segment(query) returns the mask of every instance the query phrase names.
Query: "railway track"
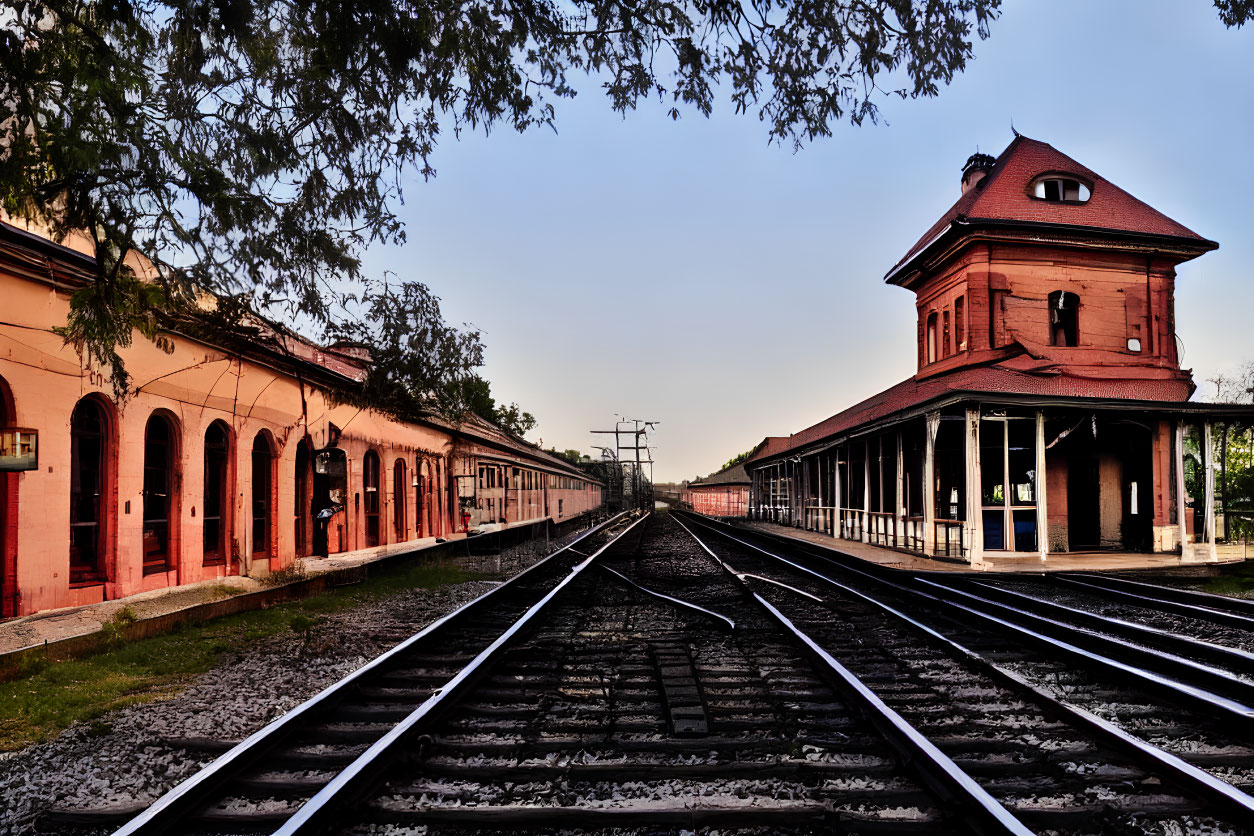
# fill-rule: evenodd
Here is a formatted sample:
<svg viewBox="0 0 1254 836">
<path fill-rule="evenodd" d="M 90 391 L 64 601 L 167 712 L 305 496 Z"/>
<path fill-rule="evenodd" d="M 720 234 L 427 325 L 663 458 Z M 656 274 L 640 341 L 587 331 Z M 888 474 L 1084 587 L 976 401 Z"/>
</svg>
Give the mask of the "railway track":
<svg viewBox="0 0 1254 836">
<path fill-rule="evenodd" d="M 1027 833 L 1010 818 L 994 826 L 972 819 L 964 802 L 927 784 L 914 765 L 906 763 L 856 703 L 841 698 L 790 635 L 781 632 L 675 525 L 652 522 L 636 526 L 638 538 L 610 543 L 599 551 L 605 568 L 585 568 L 543 612 L 480 666 L 480 676 L 450 698 L 447 711 L 397 726 L 373 744 L 340 753 L 341 761 L 364 748 L 356 760 L 328 779 L 339 763 L 307 777 L 281 758 L 258 759 L 245 773 L 219 779 L 222 791 L 210 802 L 177 788 L 153 810 L 127 824 L 119 833 L 216 831 L 234 833 L 399 833 L 447 829 L 633 829 L 659 833 L 704 826 L 763 832 Z M 359 718 L 331 715 L 318 728 L 345 731 Z M 391 701 L 397 695 L 375 682 L 363 691 Z M 182 813 L 158 817 L 182 796 Z"/>
<path fill-rule="evenodd" d="M 436 710 L 462 683 L 471 681 L 484 670 L 483 658 L 508 641 L 518 628 L 603 552 L 638 526 L 639 521 L 622 514 L 596 527 L 522 573 L 435 622 L 228 750 L 211 764 L 142 810 L 53 811 L 43 828 L 55 832 L 74 827 L 94 829 L 120 824 L 117 834 L 149 834 L 206 831 L 253 833 L 271 831 L 348 771 L 372 748 L 418 714 Z M 185 741 L 189 747 L 213 746 L 213 741 Z"/>
<path fill-rule="evenodd" d="M 747 604 L 742 591 L 720 573 L 676 526 L 655 520 L 638 553 L 608 555 L 600 575 L 589 578 L 537 633 L 505 653 L 493 678 L 472 691 L 444 721 L 429 731 L 417 756 L 399 765 L 357 806 L 351 833 L 396 832 L 383 828 L 502 829 L 531 831 L 624 829 L 671 833 L 701 827 L 762 832 L 842 831 L 911 833 L 966 832 L 957 815 L 946 810 L 856 709 L 838 695 L 790 638 Z"/>
<path fill-rule="evenodd" d="M 1118 626 L 1137 641 L 1097 629 L 1098 622 L 1019 593 L 991 590 L 988 583 L 940 582 L 908 573 L 883 571 L 806 544 L 684 516 L 740 574 L 757 573 L 819 598 L 821 603 L 759 583 L 759 593 L 794 615 L 824 648 L 860 648 L 853 661 L 884 667 L 885 700 L 895 705 L 894 692 L 904 688 L 903 714 L 929 728 L 929 714 L 943 715 L 936 739 L 960 764 L 976 761 L 971 734 L 947 735 L 943 726 L 981 725 L 988 729 L 986 765 L 998 765 L 982 782 L 1004 804 L 1036 827 L 1064 826 L 1068 820 L 1087 821 L 1081 831 L 1143 832 L 1147 822 L 1185 832 L 1215 826 L 1218 832 L 1237 832 L 1254 818 L 1254 751 L 1250 747 L 1243 675 L 1188 658 L 1198 639 L 1144 631 L 1130 621 Z M 1217 646 L 1211 650 L 1232 665 L 1243 656 Z M 1172 648 L 1171 653 L 1156 649 L 1150 639 Z M 1082 777 L 1098 778 L 1085 788 Z"/>
<path fill-rule="evenodd" d="M 701 543 L 671 519 L 651 517 L 614 533 L 604 528 L 405 643 L 273 725 L 124 825 L 117 833 L 393 834 L 517 830 L 532 832 L 624 830 L 662 834 L 703 827 L 749 832 L 963 833 L 1102 833 L 1239 832 L 1248 796 L 1193 766 L 1153 756 L 1109 722 L 1066 706 L 1010 668 L 1032 664 L 1034 653 L 970 627 L 960 640 L 941 635 L 943 602 L 928 625 L 894 613 L 880 581 L 826 580 L 813 555 L 784 556 L 778 543 L 684 518 Z M 928 593 L 901 587 L 894 603 L 916 614 Z M 1195 730 L 1177 714 L 1176 729 Z M 977 654 L 1001 655 L 995 665 Z"/>
</svg>

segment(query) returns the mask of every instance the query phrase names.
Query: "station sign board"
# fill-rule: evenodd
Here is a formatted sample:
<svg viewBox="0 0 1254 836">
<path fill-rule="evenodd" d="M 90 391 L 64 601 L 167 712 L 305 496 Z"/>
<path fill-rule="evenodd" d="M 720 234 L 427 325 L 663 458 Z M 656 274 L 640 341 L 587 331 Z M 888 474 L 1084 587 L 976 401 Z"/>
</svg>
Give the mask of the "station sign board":
<svg viewBox="0 0 1254 836">
<path fill-rule="evenodd" d="M 15 472 L 36 470 L 38 466 L 38 431 L 30 428 L 9 427 L 0 429 L 0 472 Z"/>
</svg>

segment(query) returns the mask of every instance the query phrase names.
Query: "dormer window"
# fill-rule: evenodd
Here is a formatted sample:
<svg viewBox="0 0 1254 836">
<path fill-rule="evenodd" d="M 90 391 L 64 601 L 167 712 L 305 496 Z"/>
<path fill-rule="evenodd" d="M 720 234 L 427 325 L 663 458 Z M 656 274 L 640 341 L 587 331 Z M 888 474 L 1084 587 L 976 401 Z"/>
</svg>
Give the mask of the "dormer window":
<svg viewBox="0 0 1254 836">
<path fill-rule="evenodd" d="M 1030 193 L 1034 198 L 1052 202 L 1060 202 L 1083 203 L 1088 201 L 1091 195 L 1090 187 L 1085 183 L 1075 178 L 1058 175 L 1047 175 L 1034 179 Z"/>
</svg>

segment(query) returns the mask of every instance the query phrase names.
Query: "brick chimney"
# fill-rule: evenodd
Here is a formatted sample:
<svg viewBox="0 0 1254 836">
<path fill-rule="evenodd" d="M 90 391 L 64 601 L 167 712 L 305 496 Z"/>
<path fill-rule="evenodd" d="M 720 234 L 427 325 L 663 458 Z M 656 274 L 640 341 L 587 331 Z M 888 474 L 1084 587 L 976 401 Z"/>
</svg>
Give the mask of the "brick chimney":
<svg viewBox="0 0 1254 836">
<path fill-rule="evenodd" d="M 962 170 L 961 192 L 965 194 L 989 173 L 995 163 L 995 159 L 990 155 L 977 152 L 968 158 Z"/>
</svg>

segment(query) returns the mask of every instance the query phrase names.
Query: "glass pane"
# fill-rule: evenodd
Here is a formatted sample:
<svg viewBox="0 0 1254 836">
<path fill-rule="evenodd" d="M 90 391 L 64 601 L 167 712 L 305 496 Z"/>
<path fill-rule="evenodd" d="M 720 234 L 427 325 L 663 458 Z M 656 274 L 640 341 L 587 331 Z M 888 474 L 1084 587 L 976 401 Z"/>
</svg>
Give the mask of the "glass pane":
<svg viewBox="0 0 1254 836">
<path fill-rule="evenodd" d="M 1015 506 L 1036 505 L 1036 420 L 1024 419 L 1007 421 L 1009 449 L 1008 456 L 1011 504 Z"/>
<path fill-rule="evenodd" d="M 163 571 L 166 567 L 168 547 L 170 498 L 169 494 L 170 472 L 169 427 L 164 419 L 154 416 L 147 424 L 143 478 L 144 482 L 142 546 L 145 571 Z"/>
<path fill-rule="evenodd" d="M 941 419 L 935 444 L 934 481 L 936 487 L 935 514 L 938 519 L 960 520 L 965 518 L 965 437 L 965 419 Z"/>
<path fill-rule="evenodd" d="M 1026 552 L 1037 551 L 1037 541 L 1036 510 L 1031 509 L 1013 510 L 1014 538 L 1014 547 L 1016 551 Z"/>
<path fill-rule="evenodd" d="M 984 546 L 986 550 L 1005 550 L 1004 509 L 985 509 L 982 513 L 983 524 Z"/>
<path fill-rule="evenodd" d="M 255 440 L 252 455 L 252 547 L 255 553 L 268 553 L 270 548 L 269 510 L 271 487 L 271 459 L 268 443 L 259 435 Z"/>
<path fill-rule="evenodd" d="M 1003 505 L 1005 501 L 1004 470 L 1005 462 L 1004 455 L 1005 421 L 983 420 L 980 424 L 981 503 L 983 505 Z"/>
</svg>

